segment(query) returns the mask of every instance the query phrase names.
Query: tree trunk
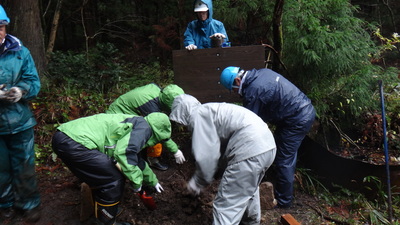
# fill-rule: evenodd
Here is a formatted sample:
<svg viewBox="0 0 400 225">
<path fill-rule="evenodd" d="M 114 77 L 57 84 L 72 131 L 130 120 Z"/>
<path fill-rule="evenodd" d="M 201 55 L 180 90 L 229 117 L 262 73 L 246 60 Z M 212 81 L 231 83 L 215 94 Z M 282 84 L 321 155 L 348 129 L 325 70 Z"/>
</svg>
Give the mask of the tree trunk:
<svg viewBox="0 0 400 225">
<path fill-rule="evenodd" d="M 21 40 L 24 45 L 31 51 L 32 56 L 34 60 L 39 74 L 42 74 L 45 70 L 46 65 L 45 61 L 44 40 L 41 21 L 40 12 L 39 1 L 35 0 L 10 0 L 8 1 L 3 1 L 7 3 L 6 11 L 11 22 L 7 27 L 7 32 L 15 36 Z"/>
<path fill-rule="evenodd" d="M 53 51 L 56 38 L 57 31 L 58 27 L 62 4 L 63 0 L 58 0 L 57 3 L 57 5 L 54 14 L 51 30 L 47 47 L 46 52 L 46 64 L 50 58 L 50 56 Z"/>
<path fill-rule="evenodd" d="M 275 56 L 279 58 L 273 60 L 272 65 L 272 70 L 273 70 L 279 73 L 280 71 L 280 60 L 282 57 L 283 36 L 282 31 L 282 16 L 283 10 L 284 0 L 276 0 L 276 3 L 274 11 L 273 20 L 273 46 L 277 53 Z"/>
</svg>

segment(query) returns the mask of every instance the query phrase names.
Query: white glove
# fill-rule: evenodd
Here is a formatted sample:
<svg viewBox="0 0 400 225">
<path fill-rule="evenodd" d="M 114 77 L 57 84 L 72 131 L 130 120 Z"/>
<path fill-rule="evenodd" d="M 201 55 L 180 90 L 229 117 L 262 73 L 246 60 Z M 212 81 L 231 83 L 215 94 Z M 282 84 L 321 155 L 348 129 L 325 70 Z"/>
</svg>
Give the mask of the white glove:
<svg viewBox="0 0 400 225">
<path fill-rule="evenodd" d="M 5 99 L 13 103 L 14 103 L 18 102 L 21 98 L 22 96 L 22 92 L 20 88 L 16 87 L 12 87 L 6 94 L 6 95 Z"/>
<path fill-rule="evenodd" d="M 193 178 L 188 182 L 187 187 L 187 191 L 188 189 L 189 193 L 195 196 L 198 196 L 200 194 L 201 190 L 201 189 L 196 183 L 194 179 Z"/>
<path fill-rule="evenodd" d="M 6 84 L 1 84 L 0 87 L 0 99 L 2 99 L 6 97 L 6 93 L 7 91 L 6 88 L 5 90 Z"/>
<path fill-rule="evenodd" d="M 181 150 L 177 149 L 179 150 L 174 154 L 175 159 L 177 164 L 183 164 L 186 160 Z"/>
<path fill-rule="evenodd" d="M 165 190 L 163 188 L 158 182 L 154 187 L 158 193 L 160 193 Z"/>
<path fill-rule="evenodd" d="M 212 35 L 211 34 L 210 38 L 223 38 L 223 39 L 227 37 L 223 34 L 221 33 L 216 33 Z"/>
<path fill-rule="evenodd" d="M 193 50 L 197 49 L 197 46 L 193 44 L 189 44 L 191 45 L 186 46 L 186 49 L 190 51 Z"/>
</svg>

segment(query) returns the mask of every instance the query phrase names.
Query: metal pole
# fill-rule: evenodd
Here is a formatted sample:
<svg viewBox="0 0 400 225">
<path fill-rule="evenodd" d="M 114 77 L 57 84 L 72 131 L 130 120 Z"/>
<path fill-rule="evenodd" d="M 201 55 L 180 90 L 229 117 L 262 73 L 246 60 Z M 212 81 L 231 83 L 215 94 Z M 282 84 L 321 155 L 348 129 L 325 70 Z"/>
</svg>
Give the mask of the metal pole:
<svg viewBox="0 0 400 225">
<path fill-rule="evenodd" d="M 387 185 L 388 199 L 387 204 L 388 202 L 388 207 L 389 221 L 392 222 L 392 204 L 391 197 L 392 199 L 391 190 L 390 172 L 389 165 L 389 159 L 388 148 L 386 132 L 386 123 L 385 108 L 384 101 L 383 88 L 383 84 L 382 80 L 378 80 L 380 91 L 381 106 L 382 116 L 383 136 L 384 147 L 385 157 L 386 168 L 387 180 Z"/>
</svg>

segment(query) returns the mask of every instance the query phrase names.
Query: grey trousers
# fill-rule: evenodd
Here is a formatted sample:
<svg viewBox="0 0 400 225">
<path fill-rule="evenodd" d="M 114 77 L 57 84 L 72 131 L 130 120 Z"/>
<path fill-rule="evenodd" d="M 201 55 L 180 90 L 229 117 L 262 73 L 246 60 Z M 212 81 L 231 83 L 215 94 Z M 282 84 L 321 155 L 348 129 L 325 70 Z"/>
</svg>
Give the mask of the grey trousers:
<svg viewBox="0 0 400 225">
<path fill-rule="evenodd" d="M 219 185 L 218 192 L 214 200 L 213 207 L 213 224 L 218 225 L 256 224 L 260 224 L 261 216 L 259 186 L 266 172 L 273 162 L 276 154 L 276 149 L 272 149 L 272 150 L 239 162 L 227 166 L 222 177 Z"/>
</svg>

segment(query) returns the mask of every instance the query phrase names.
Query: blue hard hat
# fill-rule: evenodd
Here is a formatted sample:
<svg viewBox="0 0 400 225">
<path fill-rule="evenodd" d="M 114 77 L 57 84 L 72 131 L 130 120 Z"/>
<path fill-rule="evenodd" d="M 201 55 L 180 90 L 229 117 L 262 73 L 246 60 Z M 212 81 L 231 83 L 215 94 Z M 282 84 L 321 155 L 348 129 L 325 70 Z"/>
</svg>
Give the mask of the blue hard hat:
<svg viewBox="0 0 400 225">
<path fill-rule="evenodd" d="M 8 25 L 10 21 L 10 19 L 8 18 L 6 13 L 3 7 L 0 4 L 0 25 Z"/>
<path fill-rule="evenodd" d="M 223 86 L 229 90 L 232 90 L 233 82 L 237 75 L 239 71 L 240 67 L 236 67 L 230 66 L 231 67 L 226 67 L 222 72 L 220 78 L 220 82 Z"/>
</svg>

